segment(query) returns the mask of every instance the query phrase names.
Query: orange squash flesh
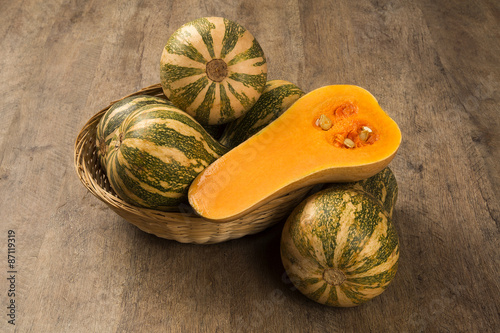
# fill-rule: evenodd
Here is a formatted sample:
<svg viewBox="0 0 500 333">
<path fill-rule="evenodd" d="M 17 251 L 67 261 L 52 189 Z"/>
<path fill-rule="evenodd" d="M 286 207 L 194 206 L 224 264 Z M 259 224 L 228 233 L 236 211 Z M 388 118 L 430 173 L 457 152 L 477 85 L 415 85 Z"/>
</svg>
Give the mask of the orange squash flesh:
<svg viewBox="0 0 500 333">
<path fill-rule="evenodd" d="M 332 85 L 317 89 L 302 97 L 277 119 L 262 130 L 214 162 L 199 175 L 190 186 L 188 195 L 190 204 L 198 214 L 208 219 L 221 221 L 234 219 L 243 215 L 274 198 L 302 187 L 325 182 L 345 182 L 356 181 L 373 176 L 387 166 L 396 153 L 401 141 L 401 133 L 397 124 L 383 111 L 374 97 L 367 91 L 360 87 L 349 85 Z M 331 127 L 321 127 L 325 116 L 331 121 Z"/>
</svg>

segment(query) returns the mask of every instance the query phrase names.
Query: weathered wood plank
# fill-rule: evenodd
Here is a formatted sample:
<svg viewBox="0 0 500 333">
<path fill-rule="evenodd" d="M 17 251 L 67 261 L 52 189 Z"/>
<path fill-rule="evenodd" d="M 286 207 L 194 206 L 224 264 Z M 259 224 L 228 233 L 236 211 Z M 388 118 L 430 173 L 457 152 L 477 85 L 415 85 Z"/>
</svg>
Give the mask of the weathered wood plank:
<svg viewBox="0 0 500 333">
<path fill-rule="evenodd" d="M 17 319 L 15 328 L 21 332 L 238 331 L 398 332 L 441 331 L 495 332 L 499 327 L 499 201 L 496 196 L 499 183 L 498 85 L 500 78 L 500 9 L 497 1 L 477 0 L 464 4 L 448 1 L 308 1 L 133 1 L 119 6 L 112 1 L 28 1 L 3 3 L 0 15 L 0 115 L 0 236 L 14 228 L 18 247 Z M 401 242 L 401 263 L 396 279 L 384 294 L 358 309 L 331 309 L 312 302 L 300 294 L 288 280 L 278 255 L 282 223 L 254 236 L 210 246 L 182 244 L 148 235 L 121 219 L 82 187 L 73 170 L 73 142 L 86 120 L 112 100 L 159 81 L 159 57 L 166 40 L 181 24 L 202 16 L 224 16 L 239 22 L 256 36 L 267 55 L 270 79 L 286 79 L 308 91 L 327 84 L 349 83 L 363 86 L 375 95 L 384 109 L 400 124 L 404 141 L 392 165 L 401 189 L 394 216 Z M 0 305 L 7 303 L 5 269 L 0 277 Z M 2 314 L 0 331 L 15 331 Z"/>
</svg>

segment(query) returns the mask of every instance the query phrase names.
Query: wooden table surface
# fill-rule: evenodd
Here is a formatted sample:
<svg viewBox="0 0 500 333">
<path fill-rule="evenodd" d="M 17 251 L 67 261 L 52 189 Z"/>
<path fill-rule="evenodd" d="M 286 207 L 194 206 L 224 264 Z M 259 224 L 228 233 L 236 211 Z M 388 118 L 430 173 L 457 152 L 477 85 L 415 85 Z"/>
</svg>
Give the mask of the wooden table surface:
<svg viewBox="0 0 500 333">
<path fill-rule="evenodd" d="M 456 1 L 348 0 L 156 1 L 111 1 L 28 0 L 0 2 L 0 290 L 0 332 L 238 332 L 498 332 L 500 328 L 499 256 L 500 116 L 500 3 L 495 0 Z M 402 129 L 403 143 L 391 166 L 397 178 L 400 192 L 394 215 L 401 246 L 400 266 L 395 279 L 383 295 L 357 308 L 328 308 L 308 300 L 288 282 L 278 253 L 282 222 L 260 233 L 215 245 L 183 244 L 149 235 L 122 219 L 81 186 L 73 165 L 74 139 L 87 120 L 110 102 L 159 81 L 159 57 L 168 37 L 184 23 L 201 16 L 223 16 L 239 22 L 255 35 L 267 55 L 269 79 L 286 79 L 309 91 L 327 84 L 356 84 L 369 90 Z M 8 252 L 9 229 L 15 231 L 15 278 L 9 281 Z M 15 326 L 9 323 L 10 299 L 15 301 Z M 13 286 L 15 297 L 7 296 Z"/>
</svg>

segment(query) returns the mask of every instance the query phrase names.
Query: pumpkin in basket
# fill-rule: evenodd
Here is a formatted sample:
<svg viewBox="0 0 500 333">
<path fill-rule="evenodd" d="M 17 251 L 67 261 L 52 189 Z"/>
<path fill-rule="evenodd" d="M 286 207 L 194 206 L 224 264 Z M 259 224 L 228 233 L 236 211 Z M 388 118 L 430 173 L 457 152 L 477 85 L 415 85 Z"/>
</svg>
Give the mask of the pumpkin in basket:
<svg viewBox="0 0 500 333">
<path fill-rule="evenodd" d="M 210 164 L 226 152 L 226 148 L 213 139 L 199 123 L 186 113 L 171 105 L 150 104 L 141 106 L 124 118 L 121 124 L 114 133 L 106 159 L 106 172 L 111 186 L 121 199 L 133 205 L 160 210 L 169 211 L 178 209 L 179 204 L 186 202 L 188 186 L 196 176 Z"/>
<path fill-rule="evenodd" d="M 145 105 L 157 104 L 166 105 L 173 105 L 171 102 L 163 98 L 147 95 L 135 95 L 123 99 L 113 104 L 104 114 L 99 121 L 96 132 L 96 138 L 97 154 L 102 167 L 105 169 L 105 165 L 106 155 L 109 150 L 110 143 L 113 137 L 114 133 L 118 128 L 126 117 L 136 110 Z"/>
</svg>

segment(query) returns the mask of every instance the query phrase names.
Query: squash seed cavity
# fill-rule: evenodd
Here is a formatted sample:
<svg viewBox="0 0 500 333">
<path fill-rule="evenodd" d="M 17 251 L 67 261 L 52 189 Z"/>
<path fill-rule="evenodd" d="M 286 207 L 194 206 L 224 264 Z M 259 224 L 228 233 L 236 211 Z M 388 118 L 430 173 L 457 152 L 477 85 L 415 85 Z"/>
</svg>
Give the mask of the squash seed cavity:
<svg viewBox="0 0 500 333">
<path fill-rule="evenodd" d="M 373 128 L 364 121 L 357 118 L 358 108 L 354 103 L 346 102 L 329 111 L 320 114 L 314 121 L 314 126 L 326 132 L 327 140 L 332 143 L 333 146 L 340 148 L 345 148 L 350 149 L 357 148 L 372 144 L 378 140 L 378 135 L 374 132 Z"/>
<path fill-rule="evenodd" d="M 332 132 L 333 130 L 332 136 L 330 136 L 331 143 L 336 147 L 341 148 L 345 148 L 349 149 L 358 148 L 365 146 L 370 145 L 374 143 L 378 140 L 378 136 L 371 127 L 365 125 L 361 126 L 355 123 L 351 123 L 351 125 L 349 126 L 337 128 L 333 125 Z"/>
</svg>

